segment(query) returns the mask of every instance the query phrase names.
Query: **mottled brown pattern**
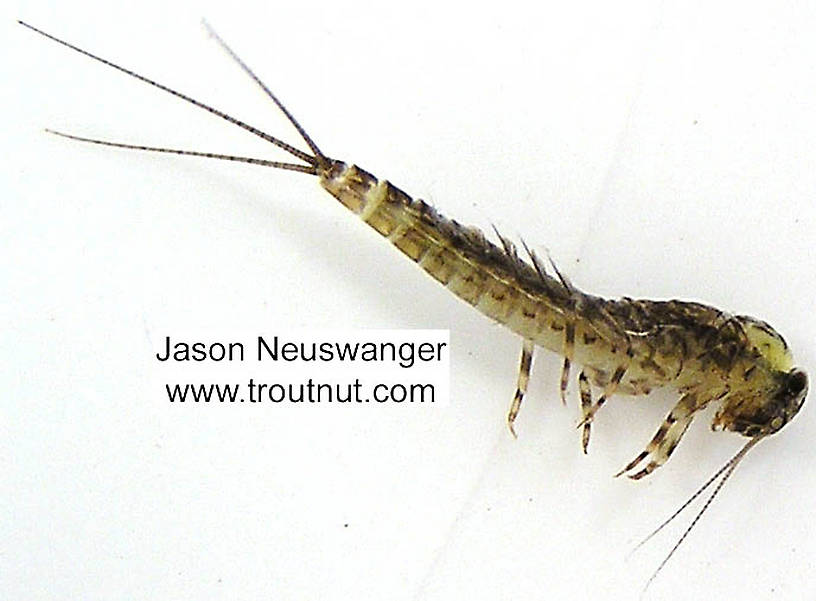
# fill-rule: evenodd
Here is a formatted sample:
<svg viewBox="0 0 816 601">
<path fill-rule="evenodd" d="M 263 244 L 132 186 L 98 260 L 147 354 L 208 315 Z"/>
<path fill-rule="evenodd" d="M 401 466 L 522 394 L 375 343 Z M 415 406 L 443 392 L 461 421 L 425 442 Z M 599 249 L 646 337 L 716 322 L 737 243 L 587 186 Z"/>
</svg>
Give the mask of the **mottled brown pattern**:
<svg viewBox="0 0 816 601">
<path fill-rule="evenodd" d="M 763 436 L 776 431 L 799 410 L 801 390 L 784 402 L 773 401 L 774 393 L 799 371 L 791 371 L 786 343 L 769 325 L 749 317 L 733 316 L 701 303 L 676 300 L 656 301 L 625 298 L 610 300 L 582 293 L 553 266 L 554 278 L 535 254 L 524 245 L 531 262 L 521 259 L 514 244 L 496 232 L 500 245 L 492 243 L 481 231 L 445 217 L 422 200 L 415 200 L 389 182 L 384 202 L 375 193 L 384 187 L 373 175 L 359 168 L 331 160 L 321 174 L 321 185 L 378 230 L 395 229 L 390 238 L 397 247 L 450 290 L 487 315 L 518 333 L 526 341 L 564 355 L 560 391 L 565 398 L 569 373 L 573 359 L 584 367 L 579 375 L 584 451 L 589 441 L 591 424 L 597 411 L 616 393 L 641 395 L 663 386 L 674 386 L 683 396 L 643 453 L 623 471 L 633 469 L 643 458 L 652 457 L 646 468 L 630 475 L 639 479 L 663 464 L 673 451 L 695 413 L 713 401 L 721 405 L 713 426 L 737 431 L 749 436 Z M 519 387 L 507 418 L 512 429 L 524 389 Z M 533 358 L 524 356 L 520 368 L 520 383 Z M 602 389 L 597 401 L 591 403 L 590 383 Z M 378 204 L 366 209 L 368 201 Z"/>
</svg>

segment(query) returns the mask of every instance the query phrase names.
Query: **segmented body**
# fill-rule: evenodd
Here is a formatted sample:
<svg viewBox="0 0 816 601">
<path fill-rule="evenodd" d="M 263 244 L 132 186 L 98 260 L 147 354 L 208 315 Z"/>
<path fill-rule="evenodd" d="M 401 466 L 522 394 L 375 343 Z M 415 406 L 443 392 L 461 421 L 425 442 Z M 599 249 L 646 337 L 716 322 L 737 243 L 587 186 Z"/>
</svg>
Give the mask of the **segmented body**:
<svg viewBox="0 0 816 601">
<path fill-rule="evenodd" d="M 573 339 L 573 358 L 590 371 L 593 384 L 606 386 L 623 356 L 631 352 L 630 366 L 618 389 L 629 394 L 645 393 L 678 378 L 696 336 L 688 326 L 701 326 L 721 318 L 722 313 L 709 307 L 678 301 L 666 303 L 624 300 L 612 302 L 580 292 L 521 259 L 506 239 L 501 248 L 489 241 L 481 230 L 462 225 L 441 215 L 424 201 L 414 199 L 395 186 L 353 165 L 339 163 L 319 180 L 322 186 L 446 288 L 484 314 L 528 340 L 551 351 L 564 354 L 569 338 Z M 663 327 L 659 317 L 669 317 L 674 328 Z"/>
<path fill-rule="evenodd" d="M 561 392 L 566 388 L 570 366 L 574 362 L 584 366 L 579 378 L 582 401 L 584 433 L 583 442 L 586 450 L 592 416 L 613 392 L 639 396 L 666 385 L 674 387 L 684 395 L 645 451 L 622 471 L 629 471 L 650 454 L 653 461 L 632 477 L 641 478 L 666 461 L 695 413 L 712 401 L 724 401 L 732 397 L 762 399 L 762 392 L 774 385 L 775 372 L 790 372 L 792 364 L 786 343 L 768 324 L 745 316 L 732 316 L 707 305 L 683 301 L 607 300 L 581 292 L 560 275 L 550 276 L 534 252 L 528 250 L 530 262 L 521 259 L 512 243 L 500 236 L 501 248 L 487 239 L 483 232 L 444 217 L 422 200 L 415 200 L 400 189 L 358 167 L 329 159 L 318 174 L 323 187 L 440 283 L 476 309 L 520 335 L 526 342 L 565 355 Z M 526 374 L 509 417 L 511 429 L 526 387 Z M 521 369 L 529 373 L 533 347 L 527 345 Z M 591 400 L 590 382 L 603 391 L 597 402 Z M 720 415 L 721 427 L 730 425 Z"/>
</svg>

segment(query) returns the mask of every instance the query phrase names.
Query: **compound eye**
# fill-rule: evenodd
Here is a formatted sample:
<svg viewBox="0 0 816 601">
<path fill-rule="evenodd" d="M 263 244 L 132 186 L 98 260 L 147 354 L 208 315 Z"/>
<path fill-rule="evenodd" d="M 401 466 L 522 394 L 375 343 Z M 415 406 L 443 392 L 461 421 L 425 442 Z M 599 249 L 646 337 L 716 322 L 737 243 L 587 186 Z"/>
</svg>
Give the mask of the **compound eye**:
<svg viewBox="0 0 816 601">
<path fill-rule="evenodd" d="M 788 392 L 791 397 L 795 397 L 801 394 L 807 389 L 808 383 L 807 376 L 804 371 L 794 369 L 788 374 L 787 388 Z"/>
</svg>

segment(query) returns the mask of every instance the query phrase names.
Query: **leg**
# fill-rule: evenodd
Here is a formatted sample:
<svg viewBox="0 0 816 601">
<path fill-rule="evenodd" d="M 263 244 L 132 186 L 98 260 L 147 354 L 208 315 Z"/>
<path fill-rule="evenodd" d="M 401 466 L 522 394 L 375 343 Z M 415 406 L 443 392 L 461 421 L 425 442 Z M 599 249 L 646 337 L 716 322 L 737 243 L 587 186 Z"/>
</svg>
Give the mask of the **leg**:
<svg viewBox="0 0 816 601">
<path fill-rule="evenodd" d="M 507 416 L 507 422 L 510 430 L 514 437 L 518 438 L 513 425 L 519 412 L 522 400 L 527 390 L 531 368 L 534 348 L 534 344 L 531 340 L 524 339 L 523 344 L 516 392 Z"/>
<path fill-rule="evenodd" d="M 560 392 L 562 404 L 566 406 L 566 395 L 571 364 L 574 351 L 575 327 L 574 322 L 569 321 L 566 325 L 565 332 L 565 338 L 563 351 L 564 359 L 561 375 L 560 386 Z"/>
<path fill-rule="evenodd" d="M 584 411 L 583 417 L 579 426 L 585 426 L 592 422 L 595 414 L 616 391 L 621 381 L 629 366 L 629 360 L 627 359 L 626 363 L 618 366 L 612 377 L 604 388 L 601 396 L 595 404 L 588 411 Z"/>
<path fill-rule="evenodd" d="M 633 479 L 639 479 L 651 473 L 666 462 L 674 450 L 687 429 L 695 413 L 703 406 L 698 406 L 696 395 L 688 394 L 681 398 L 666 418 L 644 451 L 619 472 L 616 477 L 632 470 L 650 455 L 652 460 L 641 470 L 633 474 L 626 474 Z"/>
<path fill-rule="evenodd" d="M 589 381 L 583 370 L 579 375 L 579 386 L 581 401 L 581 406 L 582 412 L 585 417 L 587 416 L 592 406 L 591 389 Z M 591 420 L 583 422 L 582 443 L 583 450 L 586 455 L 587 452 L 588 444 L 590 436 Z"/>
</svg>

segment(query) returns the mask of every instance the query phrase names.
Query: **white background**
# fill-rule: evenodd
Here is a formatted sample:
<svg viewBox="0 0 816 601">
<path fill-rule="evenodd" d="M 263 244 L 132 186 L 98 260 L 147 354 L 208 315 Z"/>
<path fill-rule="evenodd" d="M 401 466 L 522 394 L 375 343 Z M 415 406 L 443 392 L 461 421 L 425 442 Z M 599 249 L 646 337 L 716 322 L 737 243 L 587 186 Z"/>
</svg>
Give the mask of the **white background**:
<svg viewBox="0 0 816 601">
<path fill-rule="evenodd" d="M 708 431 L 709 413 L 696 421 L 668 465 L 640 483 L 610 477 L 644 447 L 672 403 L 672 394 L 611 401 L 598 417 L 588 457 L 580 452 L 575 398 L 566 409 L 557 400 L 558 358 L 540 353 L 514 441 L 503 423 L 516 378 L 519 340 L 457 300 L 348 214 L 306 176 L 226 163 L 116 151 L 74 143 L 43 134 L 45 126 L 108 139 L 282 158 L 283 154 L 225 123 L 33 34 L 13 22 L 20 18 L 231 112 L 295 144 L 297 135 L 198 25 L 204 15 L 285 101 L 328 154 L 357 163 L 464 222 L 499 229 L 550 251 L 578 286 L 596 294 L 693 299 L 768 320 L 786 336 L 803 368 L 816 367 L 814 192 L 816 188 L 816 15 L 811 3 L 614 2 L 369 4 L 346 2 L 172 3 L 20 3 L 2 22 L 3 155 L 0 233 L 3 333 L 0 429 L 0 599 L 634 599 L 691 516 L 627 559 L 628 552 L 742 444 L 740 437 Z M 170 330 L 303 328 L 450 328 L 452 348 L 451 402 L 445 407 L 171 406 L 150 383 L 151 355 Z M 704 598 L 799 599 L 815 597 L 813 401 L 789 427 L 751 453 L 703 520 L 648 592 L 651 599 Z"/>
</svg>

